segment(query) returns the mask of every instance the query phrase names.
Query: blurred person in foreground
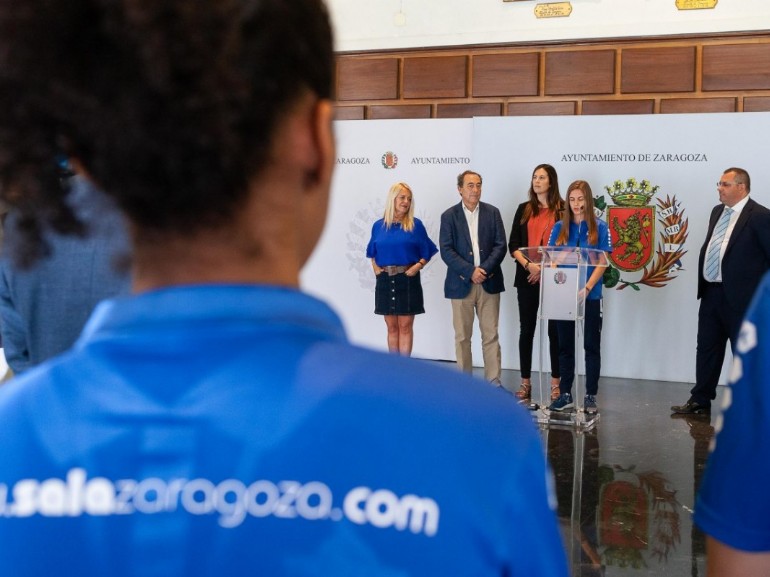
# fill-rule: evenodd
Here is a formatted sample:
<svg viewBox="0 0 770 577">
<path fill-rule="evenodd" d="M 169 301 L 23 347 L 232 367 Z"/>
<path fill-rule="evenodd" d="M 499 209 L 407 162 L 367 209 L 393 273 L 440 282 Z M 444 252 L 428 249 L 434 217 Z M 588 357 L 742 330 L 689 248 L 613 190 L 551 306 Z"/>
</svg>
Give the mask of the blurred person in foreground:
<svg viewBox="0 0 770 577">
<path fill-rule="evenodd" d="M 765 401 L 770 373 L 770 274 L 766 274 L 759 286 L 739 333 L 735 347 L 735 357 L 730 376 L 730 383 L 723 395 L 723 414 L 716 422 L 716 436 L 696 502 L 694 521 L 707 534 L 707 576 L 770 576 L 770 503 L 766 483 L 770 476 L 770 463 L 767 458 L 766 444 L 770 429 L 770 408 Z"/>
<path fill-rule="evenodd" d="M 78 227 L 61 195 L 50 195 L 48 161 L 59 149 L 116 202 L 128 219 L 132 236 L 132 295 L 100 304 L 74 348 L 0 388 L 0 574 L 18 577 L 49 575 L 124 576 L 567 575 L 542 446 L 528 414 L 504 395 L 467 376 L 414 360 L 358 348 L 347 341 L 339 318 L 325 304 L 299 291 L 299 273 L 320 237 L 325 220 L 335 156 L 331 98 L 334 61 L 329 18 L 320 0 L 76 0 L 66 2 L 0 0 L 0 186 L 6 200 L 27 214 L 70 230 Z M 37 238 L 31 233 L 25 256 L 34 256 Z"/>
</svg>

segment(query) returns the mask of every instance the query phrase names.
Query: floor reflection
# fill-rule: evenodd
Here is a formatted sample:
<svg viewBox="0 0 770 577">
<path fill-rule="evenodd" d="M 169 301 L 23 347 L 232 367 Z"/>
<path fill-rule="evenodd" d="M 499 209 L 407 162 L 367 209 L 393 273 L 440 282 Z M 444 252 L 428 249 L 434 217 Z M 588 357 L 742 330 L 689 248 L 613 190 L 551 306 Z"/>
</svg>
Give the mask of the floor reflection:
<svg viewBox="0 0 770 577">
<path fill-rule="evenodd" d="M 570 427 L 558 425 L 539 425 L 546 451 L 554 473 L 560 521 L 573 577 L 618 576 L 702 577 L 706 575 L 705 536 L 691 523 L 694 499 L 704 471 L 724 388 L 720 386 L 711 416 L 672 415 L 669 407 L 688 400 L 691 384 L 601 377 L 597 399 L 601 416 L 593 429 L 579 434 Z M 512 393 L 520 387 L 519 371 L 503 370 L 503 387 Z M 546 405 L 547 386 L 532 402 Z M 483 369 L 474 368 L 474 373 L 483 379 Z"/>
<path fill-rule="evenodd" d="M 686 400 L 690 385 L 657 382 L 602 379 L 599 398 L 601 419 L 594 428 L 586 432 L 563 426 L 541 426 L 544 443 L 555 476 L 559 515 L 564 533 L 564 541 L 574 576 L 628 576 L 632 575 L 705 576 L 705 537 L 690 521 L 694 498 L 703 473 L 713 432 L 712 416 L 671 416 L 669 406 Z"/>
</svg>

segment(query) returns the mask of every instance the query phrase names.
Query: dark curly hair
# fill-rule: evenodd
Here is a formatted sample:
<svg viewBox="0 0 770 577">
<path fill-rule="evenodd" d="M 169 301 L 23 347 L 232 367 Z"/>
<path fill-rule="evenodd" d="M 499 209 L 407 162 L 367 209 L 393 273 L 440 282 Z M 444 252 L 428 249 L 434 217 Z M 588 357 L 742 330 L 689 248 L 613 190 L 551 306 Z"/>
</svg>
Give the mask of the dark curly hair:
<svg viewBox="0 0 770 577">
<path fill-rule="evenodd" d="M 248 182 L 271 161 L 271 142 L 276 126 L 289 107 L 308 91 L 322 98 L 331 98 L 333 71 L 333 46 L 328 14 L 321 0 L 49 0 L 0 0 L 0 159 L 0 196 L 20 213 L 19 223 L 26 240 L 20 260 L 30 260 L 41 254 L 41 229 L 49 225 L 61 232 L 77 232 L 80 227 L 66 205 L 66 188 L 59 186 L 60 171 L 56 159 L 64 155 L 77 159 L 96 183 L 115 200 L 137 228 L 150 234 L 173 235 L 220 226 L 229 219 L 245 196 Z"/>
</svg>

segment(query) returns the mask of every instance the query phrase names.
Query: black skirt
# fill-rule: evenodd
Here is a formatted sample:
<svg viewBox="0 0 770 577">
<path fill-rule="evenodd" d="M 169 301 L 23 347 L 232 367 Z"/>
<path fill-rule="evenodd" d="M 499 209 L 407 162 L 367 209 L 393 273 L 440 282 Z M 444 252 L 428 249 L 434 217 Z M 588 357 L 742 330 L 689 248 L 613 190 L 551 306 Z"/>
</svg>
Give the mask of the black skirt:
<svg viewBox="0 0 770 577">
<path fill-rule="evenodd" d="M 419 272 L 411 278 L 404 273 L 391 276 L 384 271 L 376 277 L 375 300 L 375 314 L 382 315 L 412 315 L 424 313 L 423 294 Z"/>
</svg>

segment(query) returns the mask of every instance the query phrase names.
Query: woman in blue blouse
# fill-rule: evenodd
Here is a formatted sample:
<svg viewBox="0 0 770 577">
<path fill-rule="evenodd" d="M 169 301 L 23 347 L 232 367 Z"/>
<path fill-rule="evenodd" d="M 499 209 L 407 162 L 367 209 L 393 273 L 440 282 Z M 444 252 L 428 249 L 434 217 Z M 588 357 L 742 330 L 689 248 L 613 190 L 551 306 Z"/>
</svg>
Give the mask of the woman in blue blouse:
<svg viewBox="0 0 770 577">
<path fill-rule="evenodd" d="M 589 184 L 581 179 L 570 184 L 567 196 L 567 209 L 563 211 L 562 219 L 554 225 L 549 241 L 550 246 L 577 246 L 610 252 L 612 248 L 609 228 L 605 222 L 596 218 L 594 211 L 593 195 Z M 600 351 L 602 320 L 602 285 L 603 267 L 588 267 L 588 279 L 578 298 L 585 298 L 584 340 L 586 375 L 586 393 L 583 406 L 586 413 L 597 413 L 596 397 L 601 364 Z M 575 370 L 575 328 L 574 321 L 558 320 L 557 325 L 559 343 L 560 385 L 560 395 L 548 408 L 553 411 L 562 411 L 573 408 L 572 388 Z"/>
<path fill-rule="evenodd" d="M 397 183 L 390 187 L 383 218 L 374 223 L 366 254 L 371 260 L 376 279 L 375 298 L 375 314 L 383 315 L 387 326 L 388 351 L 410 356 L 412 348 L 414 315 L 424 313 L 423 296 L 420 278 L 420 272 L 438 249 L 428 236 L 423 223 L 414 216 L 413 193 L 406 183 Z"/>
</svg>

